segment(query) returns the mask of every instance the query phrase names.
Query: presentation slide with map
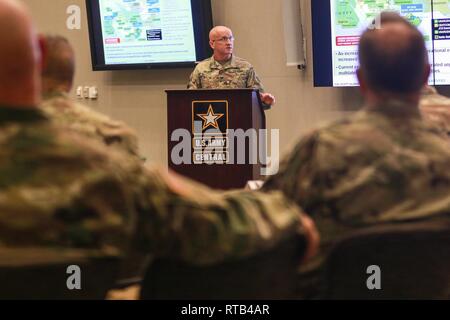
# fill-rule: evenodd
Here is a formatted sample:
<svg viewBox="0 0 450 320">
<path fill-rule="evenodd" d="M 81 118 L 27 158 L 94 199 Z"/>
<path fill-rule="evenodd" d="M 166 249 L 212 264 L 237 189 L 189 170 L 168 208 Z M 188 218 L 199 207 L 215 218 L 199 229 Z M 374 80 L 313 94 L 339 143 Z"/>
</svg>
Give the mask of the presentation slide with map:
<svg viewBox="0 0 450 320">
<path fill-rule="evenodd" d="M 101 23 L 104 51 L 104 60 L 106 65 L 123 64 L 133 64 L 179 62 L 195 62 L 197 57 L 196 51 L 191 0 L 99 0 Z"/>
<path fill-rule="evenodd" d="M 406 18 L 421 31 L 424 37 L 433 69 L 432 75 L 429 80 L 430 84 L 450 84 L 450 0 L 330 0 L 331 26 L 332 74 L 333 86 L 357 86 L 356 70 L 359 64 L 358 57 L 358 45 L 360 36 L 367 27 L 376 27 L 373 21 L 381 11 L 389 10 L 397 12 Z"/>
<path fill-rule="evenodd" d="M 441 0 L 439 1 L 435 0 L 433 3 L 433 17 L 432 26 L 434 53 L 434 77 L 435 85 L 450 85 L 450 0 Z"/>
</svg>

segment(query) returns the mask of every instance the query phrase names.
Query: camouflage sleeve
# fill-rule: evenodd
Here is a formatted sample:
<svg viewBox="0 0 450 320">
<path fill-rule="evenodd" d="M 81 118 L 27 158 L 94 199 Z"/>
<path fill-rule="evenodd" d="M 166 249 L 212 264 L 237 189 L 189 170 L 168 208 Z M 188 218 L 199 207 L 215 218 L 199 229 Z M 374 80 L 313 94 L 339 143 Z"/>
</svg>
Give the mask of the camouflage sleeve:
<svg viewBox="0 0 450 320">
<path fill-rule="evenodd" d="M 276 191 L 267 193 L 261 193 L 249 191 L 238 191 L 223 193 L 216 192 L 193 182 L 186 180 L 182 181 L 183 186 L 180 190 L 158 172 L 152 171 L 151 181 L 158 184 L 157 193 L 153 192 L 147 210 L 142 211 L 142 221 L 138 224 L 137 243 L 141 250 L 148 250 L 158 256 L 177 258 L 196 264 L 208 264 L 230 259 L 246 256 L 259 251 L 271 248 L 282 240 L 294 235 L 300 228 L 300 209 L 294 204 L 288 201 L 281 192 Z"/>
<path fill-rule="evenodd" d="M 255 71 L 253 67 L 251 67 L 249 71 L 248 77 L 247 80 L 247 88 L 259 89 L 260 93 L 264 93 L 265 91 L 260 79 L 259 78 Z M 263 110 L 267 110 L 271 109 L 271 105 L 265 104 L 266 103 L 261 103 Z"/>
<path fill-rule="evenodd" d="M 263 190 L 281 190 L 290 199 L 294 201 L 305 209 L 305 201 L 314 201 L 314 194 L 318 192 L 313 176 L 317 165 L 316 158 L 316 154 L 318 146 L 318 132 L 313 132 L 302 139 L 288 156 L 283 159 L 277 174 L 268 178 L 263 187 Z"/>
<path fill-rule="evenodd" d="M 247 88 L 249 88 L 258 89 L 261 93 L 265 93 L 264 88 L 260 80 L 253 67 L 252 66 L 249 70 L 247 81 Z"/>
<path fill-rule="evenodd" d="M 187 86 L 188 89 L 199 89 L 203 86 L 201 86 L 200 78 L 200 74 L 198 70 L 198 68 L 195 68 L 193 72 L 191 73 L 188 85 Z"/>
<path fill-rule="evenodd" d="M 5 141 L 3 171 L 0 177 L 0 184 L 5 187 L 0 190 L 0 242 L 3 246 L 28 247 L 34 246 L 64 248 L 81 248 L 89 250 L 91 254 L 124 255 L 132 247 L 158 256 L 175 257 L 197 264 L 205 264 L 247 255 L 273 246 L 279 241 L 294 234 L 300 226 L 299 208 L 286 200 L 281 192 L 253 193 L 249 191 L 221 193 L 212 191 L 191 181 L 175 178 L 156 169 L 145 169 L 140 162 L 123 153 L 106 147 L 100 142 L 68 130 L 64 131 L 43 122 L 25 131 L 15 127 L 7 128 L 0 136 Z"/>
</svg>

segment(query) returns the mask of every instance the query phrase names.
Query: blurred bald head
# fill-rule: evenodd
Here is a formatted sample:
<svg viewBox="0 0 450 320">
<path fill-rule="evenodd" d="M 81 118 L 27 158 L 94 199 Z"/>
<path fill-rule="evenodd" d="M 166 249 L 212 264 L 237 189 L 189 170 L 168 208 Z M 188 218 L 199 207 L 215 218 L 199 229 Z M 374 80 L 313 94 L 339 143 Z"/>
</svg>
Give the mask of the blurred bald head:
<svg viewBox="0 0 450 320">
<path fill-rule="evenodd" d="M 412 25 L 406 20 L 394 12 L 383 12 L 380 17 L 381 28 L 369 29 L 362 35 L 359 46 L 359 52 L 360 66 L 359 75 L 360 81 L 364 81 L 368 88 L 374 92 L 382 94 L 407 95 L 419 93 L 427 79 L 429 74 L 429 68 L 427 52 L 422 34 Z"/>
<path fill-rule="evenodd" d="M 40 64 L 41 56 L 38 39 L 35 33 L 30 15 L 27 9 L 21 2 L 14 0 L 0 0 L 0 41 L 1 45 L 0 56 L 0 105 L 17 106 L 17 107 L 34 106 L 39 102 L 40 90 Z"/>
<path fill-rule="evenodd" d="M 46 46 L 46 62 L 42 73 L 43 87 L 43 96 L 56 92 L 69 92 L 72 87 L 75 68 L 75 56 L 74 51 L 68 40 L 62 36 L 46 35 L 44 38 Z"/>
</svg>

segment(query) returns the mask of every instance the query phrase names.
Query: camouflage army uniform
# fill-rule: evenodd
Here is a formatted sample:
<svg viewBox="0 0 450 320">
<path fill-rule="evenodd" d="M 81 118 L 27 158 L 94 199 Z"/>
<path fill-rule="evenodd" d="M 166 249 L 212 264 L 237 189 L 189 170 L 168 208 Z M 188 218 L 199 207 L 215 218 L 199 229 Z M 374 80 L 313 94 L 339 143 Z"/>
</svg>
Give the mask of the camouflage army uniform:
<svg viewBox="0 0 450 320">
<path fill-rule="evenodd" d="M 58 124 L 69 127 L 69 128 L 85 135 L 99 140 L 109 146 L 117 147 L 134 156 L 139 158 L 137 136 L 133 129 L 132 129 L 122 122 L 113 120 L 107 116 L 71 100 L 68 95 L 62 92 L 53 92 L 43 97 L 44 101 L 41 106 L 47 116 Z"/>
<path fill-rule="evenodd" d="M 358 228 L 384 223 L 423 219 L 447 218 L 450 213 L 450 143 L 439 131 L 436 127 L 423 120 L 417 108 L 394 101 L 386 105 L 368 108 L 329 126 L 314 131 L 302 139 L 291 154 L 282 164 L 278 174 L 268 179 L 263 190 L 282 190 L 290 198 L 296 201 L 313 219 L 321 235 L 321 253 L 309 263 L 301 267 L 300 296 L 307 298 L 316 297 L 320 286 L 320 268 L 331 244 L 338 238 Z"/>
<path fill-rule="evenodd" d="M 257 89 L 262 93 L 264 93 L 264 88 L 252 65 L 245 60 L 235 56 L 232 56 L 231 60 L 224 64 L 218 63 L 213 56 L 199 63 L 191 75 L 188 85 L 188 89 L 226 89 L 249 88 Z M 269 109 L 270 105 L 263 104 L 263 109 Z"/>
<path fill-rule="evenodd" d="M 106 147 L 98 142 L 52 124 L 40 109 L 17 109 L 0 106 L 0 249 L 17 248 L 53 248 L 57 249 L 82 248 L 94 256 L 113 255 L 121 256 L 128 250 L 133 248 L 162 257 L 175 257 L 195 264 L 206 264 L 244 256 L 273 247 L 276 243 L 301 231 L 298 206 L 288 201 L 279 191 L 268 195 L 262 193 L 244 192 L 215 193 L 187 180 L 183 182 L 190 187 L 177 190 L 178 186 L 162 171 L 146 168 L 137 160 L 123 153 Z"/>
<path fill-rule="evenodd" d="M 445 133 L 450 137 L 450 98 L 444 96 L 439 94 L 436 89 L 430 86 L 428 86 L 423 89 L 421 98 L 420 103 L 420 108 L 424 118 L 434 123 Z"/>
</svg>

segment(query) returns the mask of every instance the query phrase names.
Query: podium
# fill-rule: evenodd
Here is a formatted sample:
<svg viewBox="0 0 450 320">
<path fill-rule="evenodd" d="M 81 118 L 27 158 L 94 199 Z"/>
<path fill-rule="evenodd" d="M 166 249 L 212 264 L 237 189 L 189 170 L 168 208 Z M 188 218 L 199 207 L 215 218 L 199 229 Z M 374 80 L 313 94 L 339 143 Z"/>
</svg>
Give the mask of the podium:
<svg viewBox="0 0 450 320">
<path fill-rule="evenodd" d="M 167 90 L 168 111 L 168 150 L 169 168 L 180 174 L 205 184 L 211 187 L 225 190 L 245 187 L 247 181 L 260 179 L 261 167 L 261 154 L 265 155 L 265 139 L 259 134 L 261 129 L 266 129 L 265 115 L 261 105 L 259 91 L 254 89 L 223 89 L 211 90 L 201 89 L 199 90 Z"/>
</svg>

